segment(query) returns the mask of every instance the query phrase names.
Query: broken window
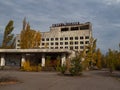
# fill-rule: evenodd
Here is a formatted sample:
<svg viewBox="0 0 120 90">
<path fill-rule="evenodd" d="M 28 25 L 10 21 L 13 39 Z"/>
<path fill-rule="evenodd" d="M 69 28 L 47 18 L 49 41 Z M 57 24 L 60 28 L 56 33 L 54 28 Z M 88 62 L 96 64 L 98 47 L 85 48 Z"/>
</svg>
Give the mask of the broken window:
<svg viewBox="0 0 120 90">
<path fill-rule="evenodd" d="M 89 25 L 82 25 L 84 26 L 80 26 L 80 30 L 84 30 L 89 29 Z"/>
<path fill-rule="evenodd" d="M 61 28 L 61 32 L 64 31 L 68 31 L 70 29 L 68 28 Z"/>
<path fill-rule="evenodd" d="M 71 27 L 71 31 L 78 30 L 79 30 L 79 27 Z"/>
</svg>

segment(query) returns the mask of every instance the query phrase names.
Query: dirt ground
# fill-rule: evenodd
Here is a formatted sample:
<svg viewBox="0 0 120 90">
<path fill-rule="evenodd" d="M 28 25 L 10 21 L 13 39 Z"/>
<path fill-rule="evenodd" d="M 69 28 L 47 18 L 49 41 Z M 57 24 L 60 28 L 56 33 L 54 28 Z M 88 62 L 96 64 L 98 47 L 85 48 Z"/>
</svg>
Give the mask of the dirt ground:
<svg viewBox="0 0 120 90">
<path fill-rule="evenodd" d="M 28 72 L 12 71 L 0 71 L 0 77 L 4 76 L 8 76 L 17 78 L 20 82 L 15 84 L 4 85 L 0 85 L 0 90 L 120 90 L 120 72 L 115 72 L 112 77 L 110 77 L 108 72 L 103 70 L 104 71 L 91 71 L 83 72 L 83 75 L 81 76 L 72 77 L 70 76 L 62 76 L 57 74 L 59 73 L 55 72 Z"/>
</svg>

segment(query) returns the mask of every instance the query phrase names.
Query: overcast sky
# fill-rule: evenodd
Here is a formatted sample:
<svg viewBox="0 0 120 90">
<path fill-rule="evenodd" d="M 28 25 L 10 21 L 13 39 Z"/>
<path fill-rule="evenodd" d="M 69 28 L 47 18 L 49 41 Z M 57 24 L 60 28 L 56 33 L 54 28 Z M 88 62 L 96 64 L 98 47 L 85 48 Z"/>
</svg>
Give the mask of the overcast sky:
<svg viewBox="0 0 120 90">
<path fill-rule="evenodd" d="M 3 32 L 5 27 L 9 20 L 14 20 L 14 24 L 15 30 L 14 28 L 14 33 L 19 34 L 22 28 L 22 22 L 24 17 L 26 17 L 30 24 L 32 29 L 38 30 L 42 32 L 49 31 L 49 27 L 53 24 L 57 23 L 74 22 L 78 22 L 78 21 L 82 23 L 86 22 L 90 22 L 92 23 L 93 31 L 94 38 L 97 38 L 97 47 L 101 48 L 102 51 L 105 52 L 110 48 L 114 49 L 118 49 L 118 45 L 120 42 L 120 0 L 0 0 L 0 33 L 2 33 Z"/>
</svg>

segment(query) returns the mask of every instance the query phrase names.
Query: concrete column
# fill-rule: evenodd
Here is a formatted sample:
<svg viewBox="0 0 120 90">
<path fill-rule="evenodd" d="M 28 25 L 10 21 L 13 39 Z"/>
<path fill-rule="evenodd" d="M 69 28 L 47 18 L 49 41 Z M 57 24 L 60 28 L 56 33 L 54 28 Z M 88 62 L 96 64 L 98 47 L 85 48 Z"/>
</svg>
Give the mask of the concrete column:
<svg viewBox="0 0 120 90">
<path fill-rule="evenodd" d="M 3 55 L 1 55 L 1 61 L 0 66 L 5 66 L 5 56 Z"/>
<path fill-rule="evenodd" d="M 45 67 L 45 54 L 43 54 L 42 57 L 42 62 L 41 66 L 44 67 Z"/>
<path fill-rule="evenodd" d="M 61 66 L 66 65 L 66 55 L 67 54 L 63 53 L 61 59 L 61 65 L 63 65 Z"/>
<path fill-rule="evenodd" d="M 21 66 L 23 66 L 23 64 L 26 60 L 25 59 L 25 55 L 22 55 L 21 62 Z"/>
</svg>

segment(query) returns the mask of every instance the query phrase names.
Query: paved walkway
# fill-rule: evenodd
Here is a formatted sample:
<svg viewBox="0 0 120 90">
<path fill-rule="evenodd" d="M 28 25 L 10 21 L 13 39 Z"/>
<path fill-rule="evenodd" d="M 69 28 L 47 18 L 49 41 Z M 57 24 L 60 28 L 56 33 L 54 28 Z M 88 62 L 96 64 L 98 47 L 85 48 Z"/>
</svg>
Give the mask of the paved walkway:
<svg viewBox="0 0 120 90">
<path fill-rule="evenodd" d="M 5 76 L 3 75 L 19 78 L 17 79 L 21 80 L 21 83 L 19 83 L 11 85 L 6 85 L 0 86 L 0 90 L 120 90 L 120 80 L 117 79 L 112 77 L 108 77 L 104 71 L 94 71 L 84 72 L 84 75 L 80 77 L 70 77 L 57 75 L 57 73 L 53 72 L 26 72 L 10 71 L 0 71 L 0 76 Z"/>
</svg>

